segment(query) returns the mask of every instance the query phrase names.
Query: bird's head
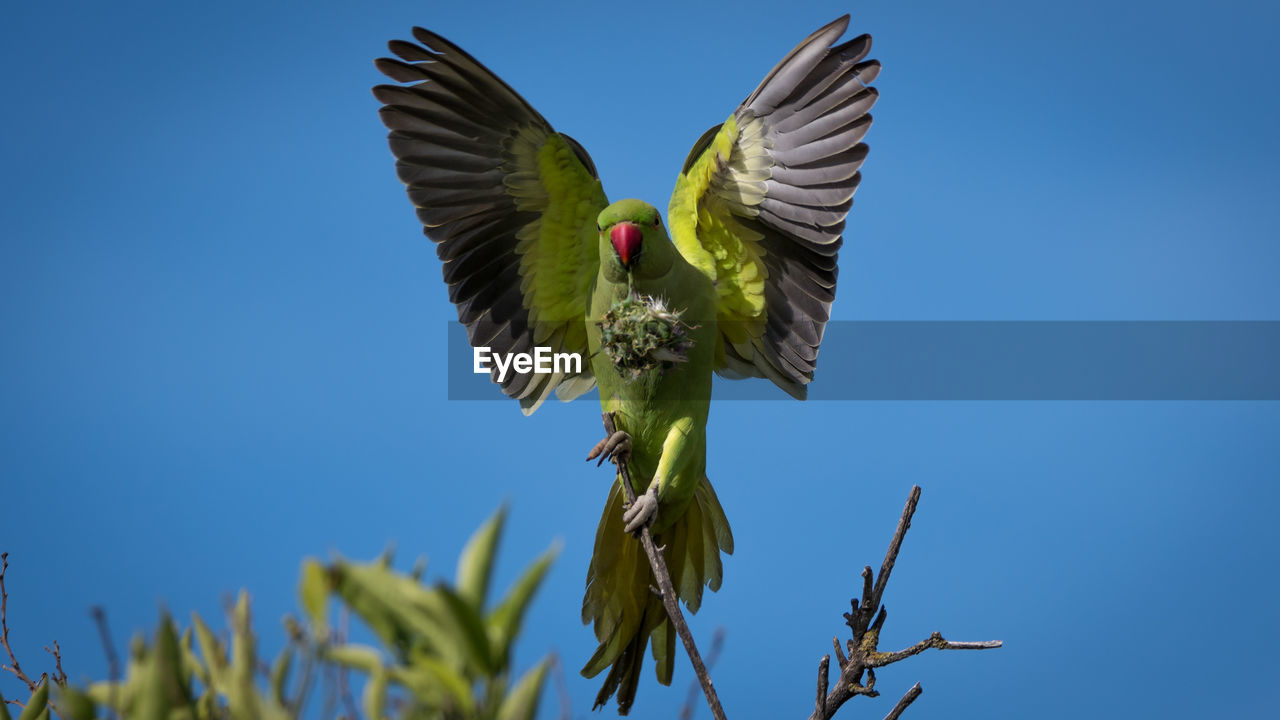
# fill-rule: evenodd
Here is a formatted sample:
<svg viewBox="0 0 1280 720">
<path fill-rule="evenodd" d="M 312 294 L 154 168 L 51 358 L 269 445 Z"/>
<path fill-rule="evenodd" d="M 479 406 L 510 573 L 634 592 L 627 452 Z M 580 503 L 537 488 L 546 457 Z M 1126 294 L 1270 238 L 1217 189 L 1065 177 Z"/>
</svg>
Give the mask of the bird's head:
<svg viewBox="0 0 1280 720">
<path fill-rule="evenodd" d="M 601 262 L 609 279 L 616 282 L 624 281 L 628 278 L 656 278 L 666 274 L 670 268 L 676 251 L 663 228 L 660 215 L 656 208 L 640 200 L 629 199 L 616 202 L 604 209 L 598 216 Z"/>
</svg>

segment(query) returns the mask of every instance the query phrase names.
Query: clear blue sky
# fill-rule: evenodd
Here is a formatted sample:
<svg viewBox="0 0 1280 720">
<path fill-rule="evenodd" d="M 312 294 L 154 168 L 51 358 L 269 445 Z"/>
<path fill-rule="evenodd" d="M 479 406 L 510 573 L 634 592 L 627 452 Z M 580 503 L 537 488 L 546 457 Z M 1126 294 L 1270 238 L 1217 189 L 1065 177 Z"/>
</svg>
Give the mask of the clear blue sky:
<svg viewBox="0 0 1280 720">
<path fill-rule="evenodd" d="M 292 609 L 299 560 L 334 550 L 362 559 L 397 541 L 405 568 L 423 551 L 447 574 L 466 535 L 505 498 L 513 508 L 498 584 L 558 537 L 565 548 L 535 607 L 518 659 L 522 668 L 553 647 L 564 655 L 576 716 L 585 715 L 597 685 L 575 675 L 595 645 L 578 618 L 583 578 L 608 477 L 580 459 L 601 432 L 595 401 L 549 406 L 524 419 L 513 402 L 447 402 L 441 350 L 452 315 L 436 258 L 397 182 L 369 87 L 381 80 L 371 61 L 417 23 L 443 33 L 485 62 L 592 153 L 611 197 L 641 196 L 663 207 L 686 150 L 705 128 L 723 119 L 794 42 L 845 11 L 874 38 L 884 68 L 869 157 L 844 248 L 836 319 L 1280 319 L 1280 150 L 1275 7 L 1262 3 L 1081 2 L 674 3 L 623 13 L 607 3 L 10 3 L 0 30 L 0 343 L 0 548 L 10 552 L 12 642 L 29 669 L 45 665 L 41 645 L 59 639 L 72 677 L 106 675 L 87 606 L 105 604 L 118 640 L 154 624 L 158 605 L 217 616 L 220 593 L 249 588 L 266 650 L 280 647 L 279 616 Z M 731 717 L 802 717 L 811 705 L 816 662 L 838 632 L 861 565 L 878 563 L 911 484 L 924 486 L 922 505 L 885 600 L 890 613 L 882 647 L 905 646 L 938 629 L 952 639 L 1005 639 L 1000 652 L 926 655 L 880 673 L 885 697 L 846 711 L 877 718 L 917 679 L 926 689 L 910 717 L 1258 717 L 1277 704 L 1280 406 L 1258 402 L 777 402 L 712 406 L 709 467 L 738 539 L 722 591 L 706 601 L 693 626 L 700 639 L 724 625 L 729 638 L 715 677 Z M 643 680 L 636 716 L 672 717 L 692 675 L 680 662 L 671 690 Z"/>
</svg>

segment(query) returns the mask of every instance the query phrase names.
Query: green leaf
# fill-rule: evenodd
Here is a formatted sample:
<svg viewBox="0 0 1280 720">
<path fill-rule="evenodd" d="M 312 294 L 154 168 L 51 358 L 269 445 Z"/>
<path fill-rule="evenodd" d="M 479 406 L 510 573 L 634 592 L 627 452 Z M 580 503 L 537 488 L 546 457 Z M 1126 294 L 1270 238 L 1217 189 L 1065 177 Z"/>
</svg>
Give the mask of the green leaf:
<svg viewBox="0 0 1280 720">
<path fill-rule="evenodd" d="M 458 593 L 478 608 L 484 607 L 495 558 L 497 545 L 506 517 L 507 509 L 504 504 L 473 535 L 460 555 L 457 571 L 456 582 Z"/>
<path fill-rule="evenodd" d="M 555 543 L 541 557 L 528 567 L 487 619 L 488 631 L 495 657 L 501 668 L 505 668 L 509 661 L 511 648 L 521 629 L 522 621 L 534 595 L 548 572 L 552 563 L 560 551 L 559 543 Z"/>
<path fill-rule="evenodd" d="M 549 659 L 544 659 L 527 672 L 519 681 L 513 690 L 506 695 L 498 710 L 497 720 L 532 720 L 537 709 L 549 665 Z"/>
<path fill-rule="evenodd" d="M 198 658 L 193 648 L 193 633 L 192 628 L 188 628 L 183 632 L 180 642 L 181 658 L 186 669 L 194 674 L 197 680 L 206 687 L 211 684 L 211 678 L 208 668 Z"/>
<path fill-rule="evenodd" d="M 212 687 L 217 692 L 224 692 L 228 682 L 226 675 L 227 663 L 223 648 L 207 625 L 197 613 L 192 612 L 192 621 L 197 641 L 204 660 L 204 665 L 208 672 Z"/>
<path fill-rule="evenodd" d="M 437 590 L 425 588 L 411 579 L 378 564 L 358 565 L 342 563 L 335 567 L 338 593 L 348 604 L 383 640 L 391 648 L 399 652 L 402 658 L 424 653 L 435 654 L 460 669 L 473 656 L 463 639 L 447 603 Z"/>
<path fill-rule="evenodd" d="M 392 586 L 394 582 L 390 572 L 383 568 L 373 565 L 362 566 L 338 560 L 331 568 L 334 590 L 353 612 L 365 622 L 388 647 L 403 654 L 407 654 L 410 638 L 404 623 L 392 609 L 391 604 L 399 593 Z M 420 592 L 426 591 L 414 583 Z"/>
<path fill-rule="evenodd" d="M 365 712 L 369 720 L 381 720 L 384 716 L 385 705 L 388 681 L 388 674 L 385 668 L 380 665 L 371 674 L 365 686 L 363 697 Z"/>
<path fill-rule="evenodd" d="M 331 645 L 322 649 L 322 656 L 325 660 L 370 674 L 383 667 L 383 659 L 378 650 L 369 646 L 360 644 Z"/>
<path fill-rule="evenodd" d="M 64 718 L 68 720 L 94 720 L 96 713 L 95 705 L 88 695 L 81 689 L 72 686 L 62 687 L 58 694 L 57 704 Z M 8 717 L 0 711 L 0 720 L 4 720 Z M 0 699 L 0 705 L 4 701 Z"/>
<path fill-rule="evenodd" d="M 228 700 L 228 708 L 232 717 L 248 719 L 261 717 L 259 698 L 254 685 L 254 676 L 256 661 L 255 640 L 252 632 L 250 606 L 248 592 L 241 590 L 232 613 L 232 630 L 230 680 L 223 691 Z"/>
<path fill-rule="evenodd" d="M 2 693 L 0 693 L 0 720 L 13 720 L 8 710 L 7 702 L 5 700 Z"/>
<path fill-rule="evenodd" d="M 470 683 L 448 665 L 435 658 L 425 656 L 415 658 L 409 667 L 394 667 L 390 669 L 393 678 L 402 684 L 421 700 L 429 704 L 448 704 L 455 708 L 465 717 L 471 717 L 475 710 L 475 702 L 472 696 Z"/>
<path fill-rule="evenodd" d="M 289 675 L 295 652 L 295 646 L 289 643 L 280 653 L 274 662 L 271 670 L 270 679 L 274 701 L 282 706 L 287 706 L 290 701 L 286 694 Z"/>
<path fill-rule="evenodd" d="M 189 681 L 190 673 L 185 669 L 176 627 L 166 611 L 162 616 L 156 635 L 154 652 L 152 660 L 153 682 L 157 683 L 165 697 L 165 704 L 170 707 L 185 706 L 194 713 L 193 700 L 190 692 Z"/>
<path fill-rule="evenodd" d="M 469 664 L 488 677 L 496 676 L 500 670 L 495 665 L 489 638 L 478 607 L 469 603 L 464 597 L 443 583 L 435 587 L 449 616 L 444 625 L 452 632 L 456 644 L 464 653 Z"/>
<path fill-rule="evenodd" d="M 303 563 L 299 588 L 300 600 L 318 635 L 322 637 L 328 632 L 328 610 L 327 603 L 331 585 L 328 570 L 318 561 L 309 557 Z"/>
</svg>

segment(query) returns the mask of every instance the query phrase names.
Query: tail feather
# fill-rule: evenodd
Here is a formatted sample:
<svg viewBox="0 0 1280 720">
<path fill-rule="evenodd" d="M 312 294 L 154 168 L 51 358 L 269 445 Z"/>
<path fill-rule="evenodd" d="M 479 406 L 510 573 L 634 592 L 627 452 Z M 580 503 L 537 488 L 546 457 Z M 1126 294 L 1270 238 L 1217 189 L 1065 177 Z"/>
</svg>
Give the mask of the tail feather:
<svg viewBox="0 0 1280 720">
<path fill-rule="evenodd" d="M 642 668 L 646 646 L 652 636 L 658 682 L 669 686 L 673 675 L 676 637 L 659 595 L 650 589 L 657 586 L 642 546 L 624 532 L 622 519 L 623 493 L 619 484 L 614 482 L 599 525 L 581 613 L 584 623 L 593 623 L 599 646 L 581 672 L 588 678 L 610 668 L 594 705 L 601 708 L 616 693 L 620 714 L 626 715 L 633 703 Z M 678 596 L 692 613 L 699 609 L 704 586 L 716 590 L 721 586 L 722 572 L 721 552 L 732 553 L 733 541 L 729 526 L 709 481 L 704 478 L 678 520 L 653 538 L 662 548 Z"/>
</svg>

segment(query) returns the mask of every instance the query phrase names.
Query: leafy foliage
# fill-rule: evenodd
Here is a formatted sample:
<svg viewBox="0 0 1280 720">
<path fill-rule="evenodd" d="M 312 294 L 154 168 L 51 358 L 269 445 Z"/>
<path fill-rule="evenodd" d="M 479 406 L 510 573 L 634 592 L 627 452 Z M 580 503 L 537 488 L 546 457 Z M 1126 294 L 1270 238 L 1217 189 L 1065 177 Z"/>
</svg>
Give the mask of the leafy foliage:
<svg viewBox="0 0 1280 720">
<path fill-rule="evenodd" d="M 303 562 L 299 591 L 305 619 L 285 618 L 290 641 L 269 667 L 259 658 L 252 628 L 249 596 L 242 592 L 228 614 L 229 632 L 218 637 L 197 613 L 184 631 L 165 613 L 149 643 L 135 636 L 123 679 L 80 686 L 55 687 L 51 699 L 48 679 L 44 677 L 24 707 L 19 720 L 44 720 L 54 708 L 65 720 L 89 720 L 111 716 L 149 720 L 290 720 L 301 717 L 318 672 L 345 676 L 353 671 L 365 676 L 361 712 L 369 719 L 394 717 L 406 720 L 530 720 L 534 717 L 551 660 L 545 657 L 512 682 L 511 652 L 527 611 L 558 550 L 551 548 L 529 565 L 501 599 L 489 605 L 489 586 L 506 512 L 502 508 L 476 531 L 460 557 L 455 583 L 422 584 L 423 565 L 406 574 L 391 568 L 389 555 L 365 564 L 339 558 L 327 564 L 311 558 Z M 332 603 L 362 620 L 380 642 L 380 647 L 349 643 L 331 624 Z M 0 697 L 0 720 L 13 720 L 4 701 Z"/>
</svg>

